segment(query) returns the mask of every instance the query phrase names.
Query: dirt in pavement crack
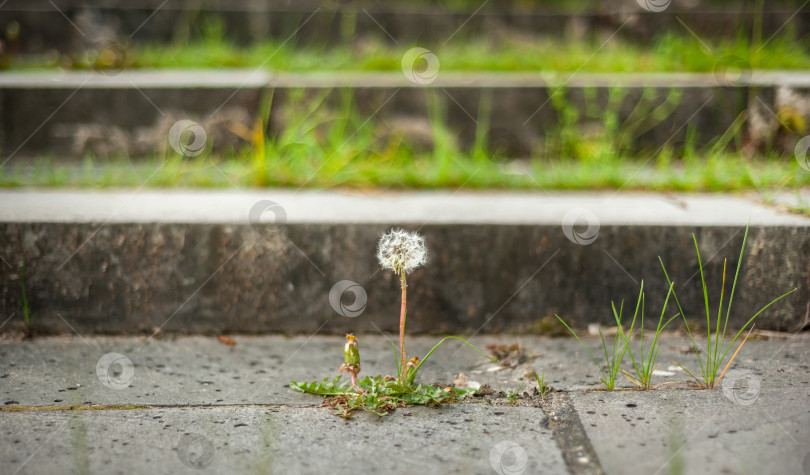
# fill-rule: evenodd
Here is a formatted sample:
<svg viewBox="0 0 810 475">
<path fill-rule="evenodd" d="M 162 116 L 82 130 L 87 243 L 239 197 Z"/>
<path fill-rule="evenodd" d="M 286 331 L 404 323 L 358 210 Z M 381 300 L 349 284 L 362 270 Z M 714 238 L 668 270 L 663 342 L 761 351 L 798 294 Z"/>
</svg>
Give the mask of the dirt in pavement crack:
<svg viewBox="0 0 810 475">
<path fill-rule="evenodd" d="M 571 473 L 577 475 L 604 475 L 604 471 L 592 446 L 579 417 L 574 408 L 569 394 L 564 392 L 554 392 L 549 395 L 551 400 L 542 406 L 548 419 L 548 426 L 552 431 L 561 449 L 563 457 Z"/>
</svg>

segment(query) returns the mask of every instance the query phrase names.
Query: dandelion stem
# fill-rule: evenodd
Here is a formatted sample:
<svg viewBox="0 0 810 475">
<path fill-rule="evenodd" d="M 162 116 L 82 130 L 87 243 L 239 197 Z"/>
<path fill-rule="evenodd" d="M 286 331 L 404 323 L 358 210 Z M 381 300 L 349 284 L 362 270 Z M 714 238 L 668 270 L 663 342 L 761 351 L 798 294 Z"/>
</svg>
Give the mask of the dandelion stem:
<svg viewBox="0 0 810 475">
<path fill-rule="evenodd" d="M 401 279 L 402 298 L 401 305 L 400 328 L 400 341 L 401 363 L 402 373 L 401 377 L 405 380 L 407 371 L 406 362 L 406 355 L 404 345 L 404 334 L 406 315 L 406 290 L 407 288 L 405 271 L 400 273 Z"/>
</svg>

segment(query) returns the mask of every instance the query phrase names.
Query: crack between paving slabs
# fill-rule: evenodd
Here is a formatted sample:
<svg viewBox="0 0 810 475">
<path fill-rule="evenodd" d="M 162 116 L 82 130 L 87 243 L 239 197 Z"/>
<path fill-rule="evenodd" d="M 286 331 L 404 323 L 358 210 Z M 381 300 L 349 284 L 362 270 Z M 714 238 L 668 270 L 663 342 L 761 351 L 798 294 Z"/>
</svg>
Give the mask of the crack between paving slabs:
<svg viewBox="0 0 810 475">
<path fill-rule="evenodd" d="M 541 406 L 548 419 L 548 425 L 559 445 L 565 462 L 571 473 L 577 475 L 604 475 L 605 473 L 576 411 L 573 406 L 570 395 L 566 392 L 553 392 L 548 395 L 549 401 Z"/>
<path fill-rule="evenodd" d="M 49 405 L 13 405 L 0 407 L 0 413 L 39 412 L 84 411 L 106 411 L 131 410 L 187 409 L 228 408 L 240 409 L 238 408 L 318 408 L 323 407 L 319 404 L 290 404 L 277 403 L 273 404 L 127 404 L 115 405 L 99 404 Z"/>
</svg>

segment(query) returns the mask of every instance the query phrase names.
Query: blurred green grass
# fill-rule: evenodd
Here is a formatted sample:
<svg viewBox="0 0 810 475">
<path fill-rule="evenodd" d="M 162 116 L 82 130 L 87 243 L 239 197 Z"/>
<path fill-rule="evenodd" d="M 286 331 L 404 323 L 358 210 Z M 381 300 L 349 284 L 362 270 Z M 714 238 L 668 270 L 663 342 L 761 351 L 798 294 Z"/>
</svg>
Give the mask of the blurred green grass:
<svg viewBox="0 0 810 475">
<path fill-rule="evenodd" d="M 208 142 L 201 155 L 185 159 L 164 140 L 161 153 L 145 157 L 87 155 L 82 163 L 47 158 L 6 164 L 0 172 L 0 187 L 52 186 L 57 187 L 305 187 L 519 189 L 699 191 L 788 190 L 810 186 L 810 171 L 801 168 L 790 150 L 774 146 L 746 150 L 742 114 L 723 135 L 699 143 L 696 127 L 688 126 L 683 140 L 649 149 L 638 144 L 637 138 L 671 114 L 672 107 L 638 98 L 632 99 L 641 116 L 622 120 L 619 112 L 628 96 L 624 88 L 610 88 L 607 104 L 601 107 L 593 89 L 584 90 L 585 105 L 575 103 L 562 89 L 549 103 L 560 119 L 545 131 L 540 143 L 527 153 L 515 156 L 491 142 L 487 107 L 480 109 L 475 139 L 461 142 L 446 121 L 446 99 L 437 94 L 430 95 L 426 132 L 429 137 L 413 135 L 382 118 L 372 120 L 358 111 L 356 98 L 347 90 L 333 97 L 327 89 L 312 97 L 303 89 L 290 91 L 290 97 L 274 112 L 285 127 L 268 129 L 273 95 L 267 95 L 261 100 L 259 118 L 251 129 L 244 126 L 235 145 L 216 145 L 211 137 L 223 131 L 207 130 Z M 671 91 L 665 103 L 674 106 L 680 100 L 677 91 Z M 807 131 L 780 129 L 784 139 Z"/>
<path fill-rule="evenodd" d="M 87 159 L 80 165 L 40 158 L 34 165 L 7 165 L 0 177 L 1 187 L 81 187 L 85 188 L 154 187 L 248 188 L 261 186 L 325 188 L 335 187 L 413 189 L 436 188 L 558 190 L 744 191 L 789 190 L 810 186 L 810 173 L 800 168 L 792 158 L 767 160 L 747 159 L 735 154 L 717 155 L 706 160 L 688 160 L 675 164 L 665 163 L 655 158 L 616 158 L 595 163 L 576 160 L 539 160 L 505 163 L 462 155 L 438 158 L 431 156 L 393 156 L 383 160 L 378 155 L 360 153 L 352 148 L 332 156 L 307 159 L 274 155 L 267 157 L 266 167 L 257 170 L 249 157 L 198 157 L 190 159 L 173 156 L 167 158 L 100 160 Z"/>
<path fill-rule="evenodd" d="M 436 46 L 432 51 L 439 59 L 442 71 L 571 71 L 594 72 L 709 72 L 714 70 L 721 59 L 732 56 L 740 59 L 753 69 L 810 69 L 810 39 L 794 40 L 790 34 L 780 34 L 765 43 L 752 45 L 751 41 L 742 36 L 714 41 L 697 39 L 689 35 L 668 32 L 647 43 L 632 42 L 615 37 L 608 41 L 593 39 L 569 39 L 545 37 L 524 37 L 474 38 Z M 314 46 L 298 47 L 290 43 L 264 42 L 249 46 L 239 46 L 224 39 L 221 32 L 207 34 L 201 41 L 133 46 L 124 50 L 123 66 L 130 69 L 153 68 L 220 68 L 261 67 L 275 71 L 400 71 L 402 55 L 413 45 L 392 45 L 390 41 L 372 38 L 321 47 Z M 89 69 L 95 67 L 95 55 L 39 57 L 19 59 L 11 64 L 11 69 L 32 69 L 62 67 L 70 69 Z"/>
<path fill-rule="evenodd" d="M 475 145 L 460 147 L 438 113 L 432 118 L 432 143 L 427 150 L 385 131 L 385 125 L 362 127 L 366 120 L 348 105 L 341 111 L 309 112 L 275 136 L 268 136 L 265 123 L 242 148 L 181 159 L 167 150 L 162 158 L 88 157 L 79 165 L 43 158 L 31 163 L 6 165 L 0 175 L 0 186 L 161 187 L 344 187 L 419 188 L 600 189 L 685 191 L 786 190 L 810 186 L 810 172 L 803 170 L 786 150 L 769 149 L 743 154 L 741 125 L 708 141 L 711 145 L 699 150 L 689 141 L 679 150 L 665 145 L 653 152 L 631 148 L 635 137 L 656 123 L 653 114 L 634 124 L 620 123 L 615 110 L 600 109 L 592 116 L 585 116 L 556 94 L 551 101 L 560 118 L 558 126 L 546 133 L 542 148 L 518 159 L 503 156 L 487 147 L 485 134 L 478 131 Z M 664 32 L 647 43 L 618 38 L 520 36 L 500 32 L 434 46 L 443 71 L 680 72 L 711 72 L 727 57 L 740 58 L 736 65 L 756 69 L 810 69 L 810 38 L 796 39 L 791 31 L 784 31 L 763 42 L 753 42 L 744 35 L 722 39 L 698 39 L 686 33 Z M 125 47 L 114 60 L 131 69 L 261 67 L 273 71 L 400 71 L 402 54 L 414 45 L 393 45 L 388 39 L 370 37 L 317 47 L 269 41 L 242 47 L 228 40 L 220 24 L 214 23 L 197 40 Z M 12 69 L 47 68 L 90 69 L 96 67 L 97 55 L 86 54 L 14 59 Z M 582 119 L 599 122 L 599 134 L 585 133 Z M 807 133 L 804 124 L 784 134 Z M 308 110 L 306 104 L 293 104 L 293 109 Z M 267 120 L 268 109 L 263 105 L 263 120 Z"/>
</svg>

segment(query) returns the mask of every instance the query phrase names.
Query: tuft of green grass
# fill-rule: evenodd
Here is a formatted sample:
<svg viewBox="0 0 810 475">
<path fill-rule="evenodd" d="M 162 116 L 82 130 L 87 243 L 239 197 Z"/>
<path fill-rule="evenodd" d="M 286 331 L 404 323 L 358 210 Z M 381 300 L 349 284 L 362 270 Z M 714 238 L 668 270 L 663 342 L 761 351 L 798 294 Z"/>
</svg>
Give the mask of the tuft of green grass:
<svg viewBox="0 0 810 475">
<path fill-rule="evenodd" d="M 506 390 L 508 391 L 501 390 L 500 393 L 506 398 L 507 398 L 510 404 L 514 404 L 516 402 L 525 383 L 525 378 L 521 383 L 517 390 Z"/>
<path fill-rule="evenodd" d="M 543 372 L 542 374 L 538 376 L 535 372 L 536 381 L 537 379 L 538 386 L 541 396 L 541 397 L 544 401 L 546 395 L 550 389 L 550 386 L 545 383 L 544 374 Z"/>
<path fill-rule="evenodd" d="M 706 341 L 705 362 L 701 356 L 701 352 L 674 289 L 672 293 L 684 321 L 685 327 L 699 361 L 701 372 L 700 378 L 676 362 L 674 362 L 696 381 L 697 388 L 706 389 L 712 389 L 716 387 L 753 330 L 753 322 L 762 312 L 778 301 L 797 290 L 793 289 L 774 299 L 751 316 L 730 341 L 726 344 L 727 325 L 731 312 L 733 298 L 742 263 L 750 222 L 746 228 L 728 301 L 725 311 L 725 318 L 723 318 L 723 305 L 726 282 L 727 259 L 724 258 L 722 283 L 716 319 L 713 326 L 708 292 L 698 245 L 695 235 L 692 235 L 695 246 L 701 280 L 706 317 L 706 324 L 707 330 Z M 722 365 L 731 347 L 750 325 L 750 329 L 725 366 Z M 663 262 L 659 255 L 659 260 L 667 280 L 672 290 L 672 283 Z"/>
<path fill-rule="evenodd" d="M 604 352 L 605 362 L 604 369 L 590 349 L 578 336 L 562 318 L 555 314 L 557 318 L 579 342 L 586 350 L 599 370 L 601 375 L 600 381 L 602 382 L 606 389 L 611 391 L 615 389 L 616 377 L 620 371 L 621 364 L 627 349 L 621 329 L 621 320 L 623 309 L 623 300 L 620 305 L 620 309 L 617 315 L 613 305 L 613 311 L 618 324 L 619 328 L 614 337 L 614 340 L 609 354 L 607 343 L 600 327 L 599 332 L 602 347 Z M 639 310 L 637 304 L 636 312 Z"/>
<path fill-rule="evenodd" d="M 552 36 L 520 36 L 500 35 L 497 41 L 483 37 L 472 37 L 464 41 L 435 46 L 432 51 L 440 58 L 442 71 L 460 71 L 635 72 L 713 72 L 722 58 L 735 57 L 750 68 L 767 69 L 810 69 L 810 50 L 806 39 L 795 39 L 790 32 L 782 32 L 765 43 L 753 42 L 744 35 L 718 40 L 705 39 L 701 41 L 686 33 L 666 32 L 642 44 L 617 37 L 606 43 L 600 37 L 568 38 L 563 42 Z M 312 44 L 305 47 L 297 46 L 294 42 L 266 41 L 244 46 L 228 39 L 220 29 L 212 28 L 200 38 L 182 38 L 170 44 L 160 43 L 125 47 L 121 60 L 122 66 L 129 69 L 184 68 L 232 68 L 263 67 L 273 71 L 400 71 L 402 54 L 412 45 L 392 45 L 384 38 L 366 37 L 360 45 L 349 41 L 338 44 Z M 8 66 L 13 69 L 39 69 L 46 68 L 91 69 L 96 67 L 96 55 L 15 57 Z"/>
<path fill-rule="evenodd" d="M 795 161 L 759 158 L 750 160 L 733 153 L 719 155 L 710 160 L 691 160 L 660 167 L 631 156 L 615 157 L 595 165 L 582 160 L 532 158 L 526 170 L 516 173 L 494 160 L 477 160 L 461 151 L 447 155 L 449 163 L 403 150 L 383 159 L 371 150 L 362 151 L 336 166 L 331 166 L 321 154 L 309 158 L 288 149 L 278 154 L 262 159 L 259 166 L 243 155 L 220 158 L 210 156 L 185 159 L 102 160 L 88 158 L 81 167 L 42 158 L 31 164 L 6 164 L 0 173 L 0 187 L 97 188 L 143 187 L 150 188 L 214 188 L 294 187 L 329 188 L 334 187 L 404 189 L 443 188 L 532 190 L 604 190 L 696 192 L 763 191 L 769 189 L 797 189 L 810 186 L 810 173 L 797 173 Z M 807 208 L 795 208 L 795 212 L 807 212 Z"/>
<path fill-rule="evenodd" d="M 615 307 L 613 305 L 613 312 L 616 317 L 619 330 L 623 337 L 627 348 L 627 353 L 631 359 L 635 371 L 635 375 L 622 371 L 622 373 L 633 383 L 643 390 L 649 390 L 653 388 L 652 381 L 652 374 L 656 367 L 657 355 L 660 348 L 659 338 L 661 333 L 667 325 L 680 315 L 676 314 L 664 322 L 664 318 L 669 299 L 673 292 L 673 283 L 670 284 L 666 297 L 651 345 L 646 356 L 644 352 L 644 328 L 645 296 L 643 290 L 644 284 L 643 279 L 640 286 L 639 296 L 641 307 L 641 312 L 640 333 L 639 337 L 640 343 L 640 353 L 638 361 L 631 347 L 630 340 L 638 311 L 637 309 L 628 332 L 623 332 L 619 318 L 616 314 Z"/>
</svg>

